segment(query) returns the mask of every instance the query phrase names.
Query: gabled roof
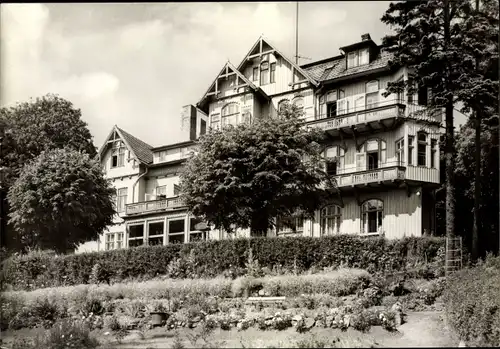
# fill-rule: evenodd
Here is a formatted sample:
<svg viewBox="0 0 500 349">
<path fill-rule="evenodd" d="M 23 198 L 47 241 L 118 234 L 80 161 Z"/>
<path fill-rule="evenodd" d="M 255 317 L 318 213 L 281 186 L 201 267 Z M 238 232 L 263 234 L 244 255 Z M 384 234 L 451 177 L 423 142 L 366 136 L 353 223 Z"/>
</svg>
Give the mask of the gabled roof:
<svg viewBox="0 0 500 349">
<path fill-rule="evenodd" d="M 379 71 L 381 69 L 388 69 L 390 60 L 394 55 L 381 49 L 375 59 L 368 64 L 347 69 L 346 66 L 346 56 L 338 56 L 331 59 L 327 59 L 314 63 L 310 63 L 303 66 L 304 70 L 308 71 L 309 74 L 315 76 L 319 82 L 327 82 L 338 79 L 348 78 L 355 75 Z"/>
<path fill-rule="evenodd" d="M 203 102 L 208 96 L 217 94 L 216 87 L 216 83 L 219 78 L 226 76 L 229 74 L 235 74 L 237 77 L 237 81 L 241 80 L 244 83 L 239 85 L 241 87 L 245 85 L 256 91 L 261 90 L 247 78 L 233 65 L 228 61 L 227 61 L 223 68 L 214 80 L 203 96 L 198 103 L 199 104 Z"/>
<path fill-rule="evenodd" d="M 136 158 L 142 163 L 148 165 L 153 163 L 153 153 L 152 151 L 153 147 L 120 128 L 116 125 L 114 125 L 113 128 L 102 146 L 99 151 L 99 156 L 101 157 L 103 153 L 107 148 L 108 142 L 115 133 L 122 139 L 128 149 L 133 155 Z"/>
<path fill-rule="evenodd" d="M 312 84 L 315 86 L 319 85 L 317 81 L 313 78 L 303 69 L 283 54 L 283 53 L 276 49 L 276 47 L 270 43 L 268 39 L 264 39 L 261 35 L 257 41 L 252 47 L 239 65 L 237 70 L 241 70 L 248 60 L 250 56 L 258 54 L 262 55 L 266 53 L 276 53 L 284 59 L 290 64 L 301 74 Z"/>
</svg>

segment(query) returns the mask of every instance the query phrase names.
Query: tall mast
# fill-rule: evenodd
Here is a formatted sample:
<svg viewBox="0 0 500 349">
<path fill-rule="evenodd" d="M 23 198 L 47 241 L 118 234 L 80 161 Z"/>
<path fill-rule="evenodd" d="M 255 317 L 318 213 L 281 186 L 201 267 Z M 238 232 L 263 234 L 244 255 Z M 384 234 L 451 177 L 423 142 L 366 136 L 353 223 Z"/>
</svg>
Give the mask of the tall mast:
<svg viewBox="0 0 500 349">
<path fill-rule="evenodd" d="M 297 0 L 296 5 L 296 49 L 295 62 L 298 66 L 299 55 L 298 50 L 298 23 L 299 7 L 299 3 Z"/>
</svg>

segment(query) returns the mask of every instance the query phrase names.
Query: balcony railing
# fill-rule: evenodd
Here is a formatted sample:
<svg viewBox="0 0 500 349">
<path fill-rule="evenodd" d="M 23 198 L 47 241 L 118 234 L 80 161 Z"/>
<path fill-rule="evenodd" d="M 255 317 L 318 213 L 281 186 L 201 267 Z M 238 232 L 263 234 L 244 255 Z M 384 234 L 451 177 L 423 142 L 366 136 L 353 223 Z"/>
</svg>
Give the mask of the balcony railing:
<svg viewBox="0 0 500 349">
<path fill-rule="evenodd" d="M 380 182 L 384 181 L 401 180 L 405 179 L 405 167 L 397 166 L 393 166 L 389 167 L 384 167 L 370 170 L 339 175 L 335 177 L 338 187 L 359 185 L 364 184 Z"/>
<path fill-rule="evenodd" d="M 411 104 L 405 104 L 401 99 L 393 99 L 365 105 L 361 107 L 352 107 L 347 110 L 337 110 L 337 115 L 331 117 L 326 114 L 321 114 L 315 117 L 304 118 L 304 122 L 311 127 L 317 127 L 324 130 L 338 129 L 346 127 L 354 126 L 358 124 L 365 123 L 398 117 L 405 117 L 423 119 L 430 121 L 437 120 L 437 116 L 439 115 L 439 111 L 429 111 L 426 106 Z"/>
<path fill-rule="evenodd" d="M 125 210 L 126 215 L 141 214 L 158 211 L 172 209 L 180 208 L 186 206 L 180 197 L 176 197 L 174 198 L 168 198 L 141 202 L 129 204 L 126 205 Z"/>
</svg>

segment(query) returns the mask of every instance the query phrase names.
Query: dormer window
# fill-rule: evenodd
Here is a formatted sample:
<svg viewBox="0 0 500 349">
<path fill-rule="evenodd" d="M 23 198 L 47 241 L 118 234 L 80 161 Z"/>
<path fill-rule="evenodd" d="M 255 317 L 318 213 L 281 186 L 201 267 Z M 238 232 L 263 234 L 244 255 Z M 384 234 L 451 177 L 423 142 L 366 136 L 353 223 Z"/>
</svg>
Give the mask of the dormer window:
<svg viewBox="0 0 500 349">
<path fill-rule="evenodd" d="M 257 81 L 258 79 L 259 73 L 259 69 L 258 67 L 254 67 L 253 70 L 252 81 Z"/>
<path fill-rule="evenodd" d="M 347 58 L 347 69 L 359 66 L 368 64 L 369 62 L 369 50 L 370 49 L 366 48 L 364 49 L 353 51 L 348 53 Z"/>
</svg>

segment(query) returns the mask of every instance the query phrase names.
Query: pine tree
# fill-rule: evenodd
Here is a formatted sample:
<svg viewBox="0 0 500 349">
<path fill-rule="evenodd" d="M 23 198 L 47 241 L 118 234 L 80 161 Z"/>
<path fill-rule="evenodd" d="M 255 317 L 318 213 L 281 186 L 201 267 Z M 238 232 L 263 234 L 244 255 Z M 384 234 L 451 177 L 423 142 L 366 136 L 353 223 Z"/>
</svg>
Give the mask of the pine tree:
<svg viewBox="0 0 500 349">
<path fill-rule="evenodd" d="M 492 98 L 496 87 L 498 91 L 498 83 L 493 83 L 477 72 L 475 65 L 476 56 L 488 50 L 495 51 L 490 42 L 481 44 L 481 35 L 492 30 L 486 23 L 492 19 L 474 12 L 474 4 L 467 0 L 431 0 L 427 1 L 404 1 L 391 4 L 381 20 L 392 27 L 394 34 L 386 36 L 383 41 L 389 51 L 394 52 L 394 58 L 390 64 L 409 67 L 409 79 L 400 83 L 388 83 L 388 93 L 396 93 L 406 88 L 409 93 L 414 93 L 418 86 L 432 87 L 432 95 L 428 102 L 429 109 L 444 109 L 445 117 L 446 231 L 446 236 L 453 236 L 455 232 L 455 187 L 453 171 L 455 167 L 455 144 L 453 112 L 455 106 L 463 105 L 462 111 L 467 112 L 475 105 L 494 105 Z M 471 19 L 475 13 L 477 22 Z"/>
</svg>

